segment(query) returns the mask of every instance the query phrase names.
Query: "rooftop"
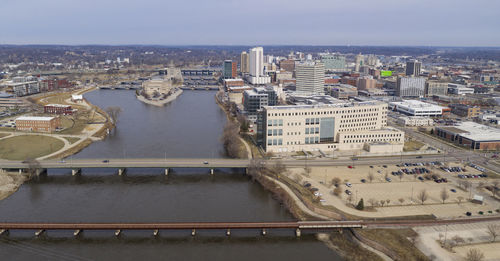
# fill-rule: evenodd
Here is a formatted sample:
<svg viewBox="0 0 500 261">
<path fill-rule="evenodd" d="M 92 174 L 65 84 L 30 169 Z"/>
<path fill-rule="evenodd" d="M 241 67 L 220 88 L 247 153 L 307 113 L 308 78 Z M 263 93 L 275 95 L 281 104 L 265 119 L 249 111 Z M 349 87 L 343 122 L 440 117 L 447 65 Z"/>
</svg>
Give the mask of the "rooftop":
<svg viewBox="0 0 500 261">
<path fill-rule="evenodd" d="M 438 108 L 443 109 L 444 107 L 437 105 L 420 101 L 418 100 L 404 100 L 400 102 L 390 102 L 390 104 L 396 105 L 404 107 L 413 108 Z"/>
<path fill-rule="evenodd" d="M 71 105 L 57 104 L 48 104 L 44 106 L 57 107 L 62 107 L 64 108 L 71 107 Z"/>
<path fill-rule="evenodd" d="M 375 105 L 386 104 L 385 103 L 377 101 L 367 101 L 365 102 L 343 102 L 332 104 L 318 104 L 308 105 L 304 104 L 298 105 L 292 105 L 270 106 L 263 106 L 268 110 L 272 110 L 293 109 L 311 109 L 315 108 L 319 109 L 324 108 L 342 108 L 346 107 L 365 106 L 371 106 Z"/>
<path fill-rule="evenodd" d="M 15 119 L 17 120 L 15 121 L 19 120 L 23 120 L 38 121 L 49 121 L 53 119 L 54 119 L 54 117 L 38 116 L 22 116 Z"/>
<path fill-rule="evenodd" d="M 455 126 L 451 127 L 442 127 L 442 128 L 453 132 L 460 133 L 464 137 L 472 140 L 479 141 L 483 141 L 500 140 L 500 129 L 480 124 L 474 122 L 466 121 L 467 122 L 462 122 Z"/>
</svg>

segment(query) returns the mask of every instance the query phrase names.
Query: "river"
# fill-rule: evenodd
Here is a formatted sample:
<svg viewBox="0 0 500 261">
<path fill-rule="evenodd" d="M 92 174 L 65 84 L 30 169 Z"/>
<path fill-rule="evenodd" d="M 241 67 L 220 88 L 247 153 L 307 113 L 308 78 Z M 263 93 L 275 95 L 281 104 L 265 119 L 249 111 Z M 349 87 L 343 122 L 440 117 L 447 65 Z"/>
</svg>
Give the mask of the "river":
<svg viewBox="0 0 500 261">
<path fill-rule="evenodd" d="M 70 170 L 49 170 L 48 175 L 34 179 L 21 186 L 18 192 L 0 202 L 0 221 L 63 222 L 144 222 L 193 221 L 286 221 L 295 219 L 259 185 L 253 182 L 241 170 L 227 169 L 218 170 L 213 176 L 203 169 L 175 169 L 166 177 L 160 169 L 130 169 L 125 176 L 118 176 L 115 169 L 84 170 L 81 176 L 71 176 Z M 0 253 L 9 260 L 190 260 L 341 260 L 339 256 L 309 233 L 297 239 L 291 230 L 271 230 L 267 236 L 260 236 L 257 230 L 243 231 L 232 231 L 231 237 L 226 237 L 223 231 L 199 231 L 196 237 L 190 237 L 190 231 L 161 231 L 160 238 L 154 238 L 151 231 L 124 231 L 120 238 L 115 238 L 112 231 L 85 231 L 82 237 L 74 238 L 71 231 L 51 231 L 38 239 L 30 232 L 11 231 L 9 237 L 0 238 Z M 110 106 L 120 106 L 123 110 L 119 117 L 117 128 L 104 140 L 93 144 L 72 157 L 81 158 L 161 157 L 207 158 L 222 157 L 219 137 L 226 119 L 224 112 L 215 103 L 213 91 L 186 91 L 176 100 L 164 107 L 159 107 L 143 104 L 135 98 L 133 91 L 117 90 L 97 90 L 84 95 L 92 103 L 103 108 Z"/>
</svg>

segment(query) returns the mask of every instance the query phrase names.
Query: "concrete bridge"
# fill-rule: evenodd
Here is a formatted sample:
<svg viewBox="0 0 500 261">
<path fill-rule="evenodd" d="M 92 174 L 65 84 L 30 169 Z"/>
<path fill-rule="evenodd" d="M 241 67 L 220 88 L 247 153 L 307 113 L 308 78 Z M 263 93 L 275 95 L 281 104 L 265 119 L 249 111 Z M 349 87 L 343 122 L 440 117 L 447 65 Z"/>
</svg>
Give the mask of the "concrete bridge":
<svg viewBox="0 0 500 261">
<path fill-rule="evenodd" d="M 36 231 L 34 235 L 39 236 L 49 230 L 73 230 L 75 237 L 85 230 L 111 230 L 115 231 L 115 236 L 119 236 L 123 230 L 148 230 L 153 231 L 153 235 L 157 236 L 161 230 L 191 230 L 191 235 L 195 236 L 197 230 L 225 230 L 227 236 L 231 236 L 231 230 L 246 229 L 257 229 L 261 230 L 262 235 L 266 235 L 267 231 L 271 229 L 293 229 L 298 237 L 301 235 L 301 231 L 316 231 L 339 230 L 347 228 L 406 228 L 410 227 L 461 224 L 481 222 L 496 221 L 500 220 L 500 216 L 493 216 L 489 217 L 467 218 L 435 220 L 410 219 L 404 220 L 366 220 L 344 221 L 294 221 L 272 222 L 176 222 L 154 223 L 8 223 L 6 222 L 0 223 L 0 235 L 6 234 L 11 230 L 31 230 Z"/>
<path fill-rule="evenodd" d="M 99 89 L 118 90 L 137 90 L 142 88 L 142 86 L 140 85 L 116 85 L 112 86 L 100 86 Z"/>
<path fill-rule="evenodd" d="M 198 158 L 191 158 L 187 159 L 179 158 L 136 158 L 114 159 L 70 159 L 63 160 L 40 160 L 37 165 L 29 164 L 28 162 L 0 160 L 0 169 L 15 169 L 24 170 L 32 168 L 36 168 L 39 175 L 49 169 L 71 169 L 74 176 L 80 173 L 81 169 L 90 168 L 111 168 L 118 169 L 118 174 L 124 174 L 127 168 L 164 168 L 167 176 L 170 168 L 200 168 L 209 169 L 212 175 L 215 169 L 228 168 L 239 168 L 246 169 L 250 163 L 250 159 Z M 414 156 L 392 157 L 382 157 L 358 158 L 354 161 L 348 158 L 344 159 L 316 159 L 310 160 L 284 159 L 280 162 L 287 167 L 303 167 L 307 166 L 311 167 L 328 166 L 367 165 L 395 164 L 403 162 L 420 162 L 443 161 L 442 157 L 438 155 L 427 155 L 420 158 Z M 272 159 L 263 161 L 264 164 L 273 164 L 278 160 Z M 446 161 L 454 161 L 454 158 L 448 157 Z"/>
</svg>

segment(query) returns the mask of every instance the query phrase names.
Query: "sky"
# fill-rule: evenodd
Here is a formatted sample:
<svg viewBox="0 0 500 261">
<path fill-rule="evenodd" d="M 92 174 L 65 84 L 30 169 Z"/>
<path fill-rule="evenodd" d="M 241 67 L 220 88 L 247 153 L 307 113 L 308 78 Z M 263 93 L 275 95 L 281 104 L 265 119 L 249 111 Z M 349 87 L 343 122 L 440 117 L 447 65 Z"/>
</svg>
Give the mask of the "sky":
<svg viewBox="0 0 500 261">
<path fill-rule="evenodd" d="M 395 45 L 418 46 L 485 46 L 500 47 L 500 1 L 494 0 L 310 0 L 113 0 L 0 0 L 0 44 L 68 44 L 72 45 L 87 44 L 122 45 L 133 44 L 186 45 Z"/>
</svg>

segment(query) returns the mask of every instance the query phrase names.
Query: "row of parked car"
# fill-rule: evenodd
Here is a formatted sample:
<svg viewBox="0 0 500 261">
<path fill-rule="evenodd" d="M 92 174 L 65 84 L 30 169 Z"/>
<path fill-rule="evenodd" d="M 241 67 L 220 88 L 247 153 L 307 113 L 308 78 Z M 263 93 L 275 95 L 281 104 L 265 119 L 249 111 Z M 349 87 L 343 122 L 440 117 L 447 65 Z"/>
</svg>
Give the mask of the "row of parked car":
<svg viewBox="0 0 500 261">
<path fill-rule="evenodd" d="M 419 167 L 421 168 L 414 168 L 412 169 L 404 168 L 396 172 L 391 173 L 396 176 L 404 174 L 410 175 L 419 174 L 423 174 L 430 173 L 430 170 L 424 167 Z"/>
<path fill-rule="evenodd" d="M 487 171 L 483 168 L 472 163 L 468 165 L 470 165 L 470 166 L 482 172 L 483 172 Z"/>
<path fill-rule="evenodd" d="M 446 172 L 466 172 L 466 169 L 465 169 L 461 167 L 441 167 L 442 170 Z"/>
<path fill-rule="evenodd" d="M 470 174 L 466 175 L 462 174 L 459 174 L 458 177 L 463 179 L 468 178 L 486 178 L 489 176 L 486 174 L 479 174 L 477 175 L 473 174 L 475 175 Z"/>
</svg>

